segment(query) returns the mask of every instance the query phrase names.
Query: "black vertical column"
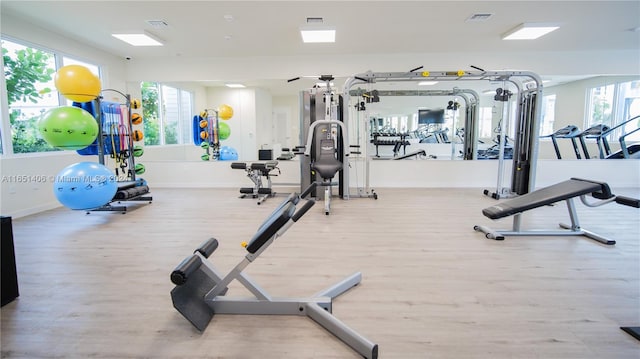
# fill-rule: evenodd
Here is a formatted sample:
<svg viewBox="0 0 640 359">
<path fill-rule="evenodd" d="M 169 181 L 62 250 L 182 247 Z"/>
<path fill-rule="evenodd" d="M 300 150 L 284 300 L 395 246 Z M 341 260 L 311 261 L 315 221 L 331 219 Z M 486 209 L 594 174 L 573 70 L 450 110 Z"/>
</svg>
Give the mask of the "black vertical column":
<svg viewBox="0 0 640 359">
<path fill-rule="evenodd" d="M 1 260 L 0 264 L 1 298 L 1 307 L 9 303 L 19 296 L 17 275 L 13 237 L 12 226 L 12 221 L 11 217 L 1 217 L 1 223 L 0 250 Z"/>
</svg>

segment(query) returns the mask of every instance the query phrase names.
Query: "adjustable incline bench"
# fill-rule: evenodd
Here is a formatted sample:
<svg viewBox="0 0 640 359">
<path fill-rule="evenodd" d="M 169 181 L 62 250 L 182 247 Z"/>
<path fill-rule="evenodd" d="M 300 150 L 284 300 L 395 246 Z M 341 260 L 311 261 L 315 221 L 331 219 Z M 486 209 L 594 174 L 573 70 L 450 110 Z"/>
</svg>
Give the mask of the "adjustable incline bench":
<svg viewBox="0 0 640 359">
<path fill-rule="evenodd" d="M 584 236 L 607 245 L 615 245 L 615 241 L 581 228 L 573 199 L 579 196 L 584 205 L 591 207 L 596 207 L 613 202 L 631 207 L 640 208 L 640 200 L 632 198 L 613 195 L 607 183 L 575 178 L 566 181 L 528 193 L 519 197 L 503 201 L 493 206 L 483 209 L 482 212 L 485 216 L 494 220 L 514 215 L 512 231 L 494 230 L 484 226 L 474 225 L 474 230 L 485 233 L 487 238 L 498 240 L 504 240 L 505 236 Z M 552 204 L 563 200 L 567 203 L 571 224 L 559 223 L 560 227 L 567 230 L 551 230 L 547 231 L 537 230 L 521 231 L 521 214 L 528 210 Z M 600 201 L 589 203 L 585 197 L 589 194 Z"/>
<path fill-rule="evenodd" d="M 214 238 L 209 239 L 200 245 L 193 254 L 184 259 L 171 274 L 171 280 L 176 286 L 171 292 L 172 301 L 175 308 L 200 331 L 204 331 L 215 314 L 282 315 L 291 315 L 308 316 L 365 358 L 378 358 L 378 346 L 354 331 L 332 315 L 332 300 L 360 283 L 362 275 L 358 272 L 308 298 L 274 298 L 242 271 L 273 243 L 277 238 L 281 236 L 314 205 L 314 201 L 304 199 L 316 185 L 312 185 L 300 195 L 293 193 L 278 206 L 259 228 L 257 232 L 248 243 L 243 243 L 248 253 L 227 275 L 223 276 L 207 259 L 218 247 L 218 241 Z M 242 298 L 225 296 L 229 284 L 234 280 L 240 282 L 254 297 Z"/>
<path fill-rule="evenodd" d="M 241 162 L 235 162 L 231 163 L 231 168 L 245 170 L 247 173 L 247 177 L 254 183 L 254 187 L 244 187 L 240 188 L 241 198 L 247 198 L 247 196 L 251 196 L 251 198 L 258 198 L 257 204 L 259 205 L 269 197 L 275 196 L 276 194 L 272 189 L 271 176 L 277 176 L 271 172 L 277 169 L 279 174 L 278 161 L 268 161 L 266 162 L 258 162 L 247 165 L 247 163 Z M 266 188 L 262 182 L 262 177 L 265 177 L 267 181 Z"/>
</svg>

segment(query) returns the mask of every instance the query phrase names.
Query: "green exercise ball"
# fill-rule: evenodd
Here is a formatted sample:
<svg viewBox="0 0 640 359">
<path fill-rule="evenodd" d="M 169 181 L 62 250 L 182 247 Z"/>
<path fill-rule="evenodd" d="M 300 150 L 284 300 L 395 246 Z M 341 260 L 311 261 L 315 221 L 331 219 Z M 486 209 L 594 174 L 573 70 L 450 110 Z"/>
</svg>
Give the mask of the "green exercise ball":
<svg viewBox="0 0 640 359">
<path fill-rule="evenodd" d="M 83 109 L 71 106 L 64 106 L 55 108 L 49 110 L 43 114 L 38 123 L 38 129 L 44 140 L 53 147 L 66 150 L 79 150 L 85 148 L 93 143 L 97 137 L 98 133 L 98 125 L 96 120 L 90 113 Z"/>
<path fill-rule="evenodd" d="M 229 125 L 228 126 L 225 122 L 221 122 L 218 124 L 219 128 L 219 138 L 220 140 L 224 140 L 230 137 L 231 131 Z"/>
<path fill-rule="evenodd" d="M 205 161 L 209 161 L 210 159 L 210 155 L 208 154 L 203 154 L 201 157 L 202 160 Z"/>
<path fill-rule="evenodd" d="M 210 147 L 209 143 L 205 141 L 206 142 L 202 142 L 200 145 L 201 148 L 204 149 L 208 149 Z"/>
</svg>

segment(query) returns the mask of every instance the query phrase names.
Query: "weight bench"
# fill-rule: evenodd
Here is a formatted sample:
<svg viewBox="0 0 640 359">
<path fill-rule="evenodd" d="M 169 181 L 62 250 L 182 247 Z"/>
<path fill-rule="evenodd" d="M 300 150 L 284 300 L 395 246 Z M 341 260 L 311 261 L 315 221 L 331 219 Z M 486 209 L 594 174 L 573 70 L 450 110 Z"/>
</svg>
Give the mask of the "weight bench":
<svg viewBox="0 0 640 359">
<path fill-rule="evenodd" d="M 175 308 L 200 331 L 204 331 L 215 314 L 276 315 L 291 315 L 308 316 L 365 358 L 378 358 L 378 346 L 354 331 L 332 315 L 332 300 L 360 283 L 362 275 L 358 272 L 308 298 L 274 298 L 242 271 L 306 213 L 314 204 L 313 200 L 303 200 L 312 190 L 311 186 L 300 195 L 293 193 L 278 206 L 264 222 L 248 243 L 242 243 L 248 253 L 227 275 L 222 275 L 207 259 L 218 248 L 218 241 L 213 237 L 200 245 L 193 254 L 184 259 L 171 274 L 171 280 L 176 286 L 171 292 L 172 301 Z M 234 280 L 238 280 L 254 297 L 241 298 L 226 296 L 228 286 Z"/>
<path fill-rule="evenodd" d="M 266 162 L 258 162 L 247 165 L 247 163 L 241 162 L 235 162 L 231 163 L 231 168 L 245 170 L 247 175 L 254 184 L 254 187 L 244 187 L 240 188 L 241 196 L 238 198 L 258 198 L 257 204 L 259 205 L 268 198 L 277 195 L 272 189 L 271 176 L 277 176 L 276 174 L 272 174 L 272 171 L 277 170 L 279 175 L 281 173 L 277 166 L 279 161 L 268 161 Z M 267 181 L 267 185 L 263 186 L 262 177 L 265 177 Z"/>
<path fill-rule="evenodd" d="M 506 236 L 584 236 L 607 245 L 615 245 L 615 241 L 581 228 L 573 199 L 578 196 L 587 207 L 596 207 L 613 202 L 631 207 L 640 208 L 640 203 L 638 199 L 613 195 L 607 183 L 575 178 L 566 181 L 528 193 L 519 197 L 503 201 L 493 206 L 483 209 L 482 213 L 487 217 L 494 220 L 514 215 L 512 230 L 496 230 L 483 226 L 478 225 L 474 226 L 474 230 L 485 233 L 487 238 L 498 240 L 504 240 Z M 565 230 L 536 230 L 522 231 L 521 226 L 521 214 L 528 210 L 553 204 L 562 200 L 566 201 L 571 224 L 560 223 L 559 226 Z M 600 201 L 590 203 L 586 198 L 587 194 Z"/>
</svg>

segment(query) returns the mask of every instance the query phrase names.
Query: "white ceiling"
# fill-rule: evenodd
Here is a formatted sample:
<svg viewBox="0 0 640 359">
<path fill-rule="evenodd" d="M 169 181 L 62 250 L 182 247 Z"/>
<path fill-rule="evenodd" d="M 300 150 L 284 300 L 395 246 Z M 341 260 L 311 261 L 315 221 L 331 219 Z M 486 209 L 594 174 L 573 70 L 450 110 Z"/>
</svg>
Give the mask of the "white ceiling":
<svg viewBox="0 0 640 359">
<path fill-rule="evenodd" d="M 357 1 L 115 1 L 21 1 L 1 0 L 2 17 L 21 18 L 64 36 L 119 56 L 148 61 L 213 58 L 238 58 L 256 56 L 320 57 L 325 60 L 327 55 L 343 56 L 376 56 L 382 53 L 469 53 L 476 52 L 506 54 L 535 51 L 548 52 L 640 50 L 640 31 L 630 31 L 640 26 L 640 1 Z M 524 22 L 551 22 L 561 24 L 561 29 L 535 41 L 502 41 L 499 35 Z M 337 28 L 336 44 L 303 44 L 298 29 L 305 24 L 307 17 L 322 17 L 325 24 Z M 112 37 L 111 33 L 125 30 L 146 30 L 164 41 L 166 46 L 135 48 Z M 465 21 L 476 12 L 493 14 L 486 22 Z M 165 20 L 169 27 L 155 29 L 146 20 Z M 232 15 L 233 21 L 226 21 L 224 15 Z M 552 61 L 541 57 L 540 61 Z M 578 74 L 583 77 L 591 74 Z"/>
</svg>

